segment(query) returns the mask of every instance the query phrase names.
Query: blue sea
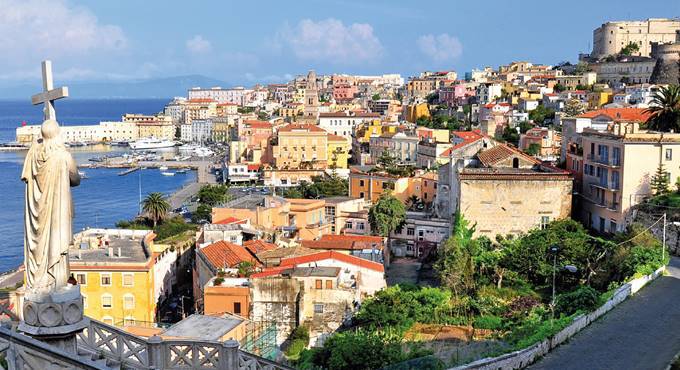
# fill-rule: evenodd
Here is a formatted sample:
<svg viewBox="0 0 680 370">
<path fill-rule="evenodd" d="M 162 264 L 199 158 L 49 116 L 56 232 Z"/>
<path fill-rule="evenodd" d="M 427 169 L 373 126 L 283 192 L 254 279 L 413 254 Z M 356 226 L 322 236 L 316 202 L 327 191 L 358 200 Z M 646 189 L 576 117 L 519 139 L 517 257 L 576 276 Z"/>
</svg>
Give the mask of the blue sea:
<svg viewBox="0 0 680 370">
<path fill-rule="evenodd" d="M 82 170 L 87 176 L 78 187 L 72 188 L 75 208 L 75 216 L 73 225 L 74 233 L 87 227 L 114 227 L 117 221 L 134 217 L 139 211 L 139 188 L 141 182 L 142 196 L 155 191 L 169 194 L 188 183 L 195 181 L 195 173 L 191 172 L 184 175 L 162 176 L 158 170 L 150 169 L 139 171 L 126 176 L 118 176 L 119 169 L 86 169 Z M 0 272 L 16 267 L 23 262 L 23 211 L 24 183 L 19 179 L 26 152 L 0 152 L 0 258 Z M 152 114 L 162 110 L 166 100 L 66 100 L 57 102 L 57 120 L 63 125 L 96 124 L 101 121 L 110 120 L 119 120 L 124 113 L 135 113 Z M 31 105 L 29 101 L 0 101 L 0 142 L 14 141 L 15 129 L 25 120 L 28 124 L 39 124 L 42 120 L 42 109 Z M 72 148 L 72 153 L 78 163 L 87 163 L 88 158 L 126 150 L 117 147 L 97 146 Z"/>
</svg>

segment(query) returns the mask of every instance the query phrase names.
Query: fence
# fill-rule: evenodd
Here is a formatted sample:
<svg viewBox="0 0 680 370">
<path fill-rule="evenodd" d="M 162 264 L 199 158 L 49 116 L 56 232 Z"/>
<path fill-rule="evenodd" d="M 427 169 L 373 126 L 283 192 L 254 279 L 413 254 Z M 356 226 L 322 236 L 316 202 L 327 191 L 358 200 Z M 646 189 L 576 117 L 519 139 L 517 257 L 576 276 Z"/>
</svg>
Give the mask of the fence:
<svg viewBox="0 0 680 370">
<path fill-rule="evenodd" d="M 516 369 L 521 369 L 529 365 L 539 358 L 545 355 L 551 350 L 570 338 L 591 323 L 618 305 L 631 295 L 637 292 L 648 283 L 658 277 L 665 271 L 665 267 L 661 267 L 651 274 L 631 281 L 621 286 L 608 301 L 593 312 L 576 317 L 570 325 L 550 338 L 544 340 L 530 347 L 493 358 L 486 358 L 464 365 L 449 370 L 470 370 L 474 369 L 487 370 Z"/>
</svg>

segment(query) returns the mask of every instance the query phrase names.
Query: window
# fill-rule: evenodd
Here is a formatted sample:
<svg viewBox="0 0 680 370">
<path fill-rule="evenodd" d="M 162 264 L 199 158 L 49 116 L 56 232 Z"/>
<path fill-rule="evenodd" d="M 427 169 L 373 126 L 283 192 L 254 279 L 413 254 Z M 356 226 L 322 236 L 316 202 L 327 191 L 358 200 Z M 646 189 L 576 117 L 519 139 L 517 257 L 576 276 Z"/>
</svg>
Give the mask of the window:
<svg viewBox="0 0 680 370">
<path fill-rule="evenodd" d="M 519 159 L 517 158 L 513 158 L 512 165 L 513 168 L 519 168 Z"/>
<path fill-rule="evenodd" d="M 408 229 L 407 227 L 407 234 L 408 236 L 412 236 L 415 235 L 415 231 L 414 228 L 409 227 Z"/>
<path fill-rule="evenodd" d="M 319 279 L 318 278 L 315 282 L 315 288 L 318 289 L 323 289 L 323 281 Z"/>
<path fill-rule="evenodd" d="M 87 297 L 86 295 L 81 293 L 81 294 L 83 298 L 83 308 L 88 308 L 88 304 Z"/>
<path fill-rule="evenodd" d="M 615 220 L 611 219 L 610 221 L 610 225 L 609 232 L 613 234 L 614 233 L 616 233 L 617 229 L 617 224 Z"/>
<path fill-rule="evenodd" d="M 364 180 L 359 180 L 359 185 L 360 187 L 364 187 L 365 185 Z"/>
<path fill-rule="evenodd" d="M 365 230 L 365 224 L 363 222 L 359 222 L 358 224 L 357 222 L 357 229 L 360 230 Z"/>
<path fill-rule="evenodd" d="M 345 225 L 345 228 L 350 229 L 354 228 L 353 227 L 353 225 L 351 221 L 347 221 Z"/>
<path fill-rule="evenodd" d="M 331 280 L 326 280 L 325 285 L 325 289 L 333 289 L 333 281 Z"/>
<path fill-rule="evenodd" d="M 134 317 L 130 316 L 128 316 L 124 318 L 123 322 L 124 326 L 132 326 L 136 325 L 136 321 Z"/>
<path fill-rule="evenodd" d="M 76 275 L 75 277 L 79 285 L 87 285 L 87 275 L 84 273 L 76 273 Z"/>
<path fill-rule="evenodd" d="M 109 273 L 100 273 L 101 286 L 111 286 L 111 274 Z"/>
<path fill-rule="evenodd" d="M 112 325 L 114 324 L 113 319 L 113 318 L 109 316 L 105 316 L 101 318 L 103 319 L 102 320 L 105 324 Z"/>
<path fill-rule="evenodd" d="M 548 225 L 550 221 L 550 217 L 548 216 L 542 216 L 541 219 L 540 228 L 543 229 L 547 228 L 547 224 Z"/>
<path fill-rule="evenodd" d="M 134 284 L 134 274 L 132 273 L 123 273 L 122 278 L 122 285 L 126 287 L 132 287 Z"/>
<path fill-rule="evenodd" d="M 233 313 L 236 314 L 241 314 L 241 303 L 239 302 L 234 302 L 233 307 Z"/>
<path fill-rule="evenodd" d="M 135 300 L 133 295 L 131 294 L 126 294 L 123 298 L 124 309 L 127 310 L 131 310 L 135 308 Z"/>
<path fill-rule="evenodd" d="M 665 159 L 668 161 L 672 160 L 672 149 L 666 149 L 665 154 Z"/>
<path fill-rule="evenodd" d="M 112 308 L 112 296 L 109 294 L 103 294 L 101 297 L 102 308 Z"/>
<path fill-rule="evenodd" d="M 323 313 L 324 309 L 324 305 L 322 304 L 314 304 L 314 313 Z"/>
</svg>

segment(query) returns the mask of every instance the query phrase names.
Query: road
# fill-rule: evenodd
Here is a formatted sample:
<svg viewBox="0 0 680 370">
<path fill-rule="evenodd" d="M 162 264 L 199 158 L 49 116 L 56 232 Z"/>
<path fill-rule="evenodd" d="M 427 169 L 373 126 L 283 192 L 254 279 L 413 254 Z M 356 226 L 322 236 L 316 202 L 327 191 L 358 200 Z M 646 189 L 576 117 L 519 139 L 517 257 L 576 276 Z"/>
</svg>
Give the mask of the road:
<svg viewBox="0 0 680 370">
<path fill-rule="evenodd" d="M 680 259 L 674 256 L 668 269 L 669 276 L 662 276 L 611 311 L 599 320 L 593 323 L 566 343 L 558 347 L 529 369 L 536 370 L 542 369 L 579 370 L 585 369 L 650 370 L 664 369 L 680 350 L 680 305 L 678 300 L 680 296 Z"/>
<path fill-rule="evenodd" d="M 195 183 L 190 183 L 175 192 L 170 196 L 168 200 L 173 210 L 180 207 L 184 203 L 192 197 L 197 194 L 203 184 Z"/>
</svg>

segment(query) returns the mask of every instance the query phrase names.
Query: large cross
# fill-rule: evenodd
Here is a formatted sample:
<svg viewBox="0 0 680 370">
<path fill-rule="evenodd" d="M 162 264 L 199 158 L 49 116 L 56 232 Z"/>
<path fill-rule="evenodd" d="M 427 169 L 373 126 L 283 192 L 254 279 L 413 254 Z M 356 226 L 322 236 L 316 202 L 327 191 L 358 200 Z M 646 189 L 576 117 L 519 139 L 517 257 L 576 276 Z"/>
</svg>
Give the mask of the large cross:
<svg viewBox="0 0 680 370">
<path fill-rule="evenodd" d="M 54 101 L 63 98 L 68 97 L 68 87 L 53 88 L 53 83 L 51 61 L 45 59 L 42 63 L 43 92 L 32 96 L 32 105 L 44 104 L 44 120 L 56 120 L 56 113 L 54 107 Z"/>
</svg>

